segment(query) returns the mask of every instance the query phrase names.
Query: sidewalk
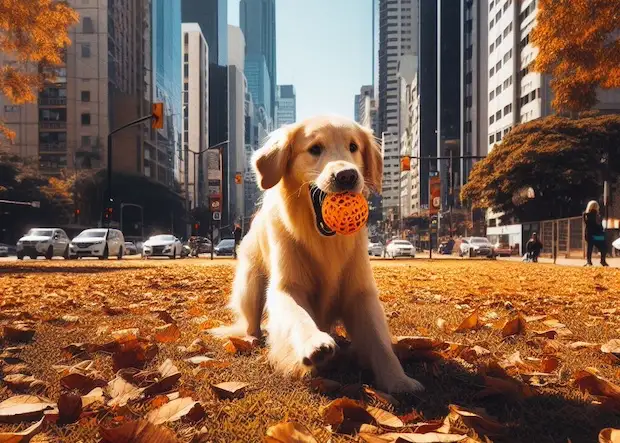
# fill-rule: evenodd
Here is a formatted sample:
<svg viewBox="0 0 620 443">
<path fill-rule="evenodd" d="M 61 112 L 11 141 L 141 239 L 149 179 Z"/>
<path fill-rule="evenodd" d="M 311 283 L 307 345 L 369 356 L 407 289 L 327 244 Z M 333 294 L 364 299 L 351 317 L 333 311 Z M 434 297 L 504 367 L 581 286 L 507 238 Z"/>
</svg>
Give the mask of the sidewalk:
<svg viewBox="0 0 620 443">
<path fill-rule="evenodd" d="M 557 258 L 556 265 L 566 266 L 583 267 L 586 261 L 585 259 L 579 258 Z M 615 257 L 613 258 L 606 258 L 610 268 L 620 268 L 620 257 Z M 503 257 L 497 259 L 500 261 L 514 261 L 518 262 L 522 261 L 522 257 Z M 549 264 L 553 264 L 553 259 L 549 258 L 539 258 L 539 263 Z M 593 257 L 592 261 L 594 267 L 600 267 L 600 257 Z"/>
</svg>

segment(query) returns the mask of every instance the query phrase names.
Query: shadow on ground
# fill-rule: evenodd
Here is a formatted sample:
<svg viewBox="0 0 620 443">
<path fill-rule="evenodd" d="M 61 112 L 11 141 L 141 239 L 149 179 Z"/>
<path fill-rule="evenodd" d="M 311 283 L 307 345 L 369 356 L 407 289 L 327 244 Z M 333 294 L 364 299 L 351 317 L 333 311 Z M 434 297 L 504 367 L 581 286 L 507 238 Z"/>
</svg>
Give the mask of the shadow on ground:
<svg viewBox="0 0 620 443">
<path fill-rule="evenodd" d="M 129 271 L 133 270 L 144 269 L 144 267 L 138 266 L 121 266 L 117 265 L 109 266 L 67 266 L 57 265 L 43 266 L 21 265 L 10 265 L 8 266 L 0 266 L 0 275 L 5 274 L 9 274 L 13 276 L 17 275 L 36 274 L 88 274 L 107 273 L 121 271 Z"/>
<path fill-rule="evenodd" d="M 587 402 L 586 397 L 569 399 L 548 389 L 528 398 L 512 398 L 501 395 L 480 398 L 476 395 L 485 387 L 482 376 L 471 373 L 457 362 L 450 360 L 443 360 L 431 363 L 411 362 L 404 365 L 407 374 L 421 382 L 426 388 L 426 392 L 418 397 L 410 395 L 394 395 L 401 404 L 393 411 L 399 415 L 407 414 L 414 410 L 421 414 L 425 420 L 441 420 L 449 414 L 449 405 L 453 404 L 467 408 L 484 408 L 490 416 L 506 426 L 504 435 L 490 437 L 495 442 L 542 442 L 546 443 L 571 442 L 598 442 L 598 433 L 606 427 L 620 428 L 620 415 Z M 331 394 L 323 394 L 332 400 L 345 396 L 354 397 L 355 389 L 348 389 L 353 385 L 362 383 L 374 387 L 372 372 L 362 369 L 348 357 L 342 357 L 316 375 L 340 382 L 343 386 L 342 391 Z"/>
</svg>

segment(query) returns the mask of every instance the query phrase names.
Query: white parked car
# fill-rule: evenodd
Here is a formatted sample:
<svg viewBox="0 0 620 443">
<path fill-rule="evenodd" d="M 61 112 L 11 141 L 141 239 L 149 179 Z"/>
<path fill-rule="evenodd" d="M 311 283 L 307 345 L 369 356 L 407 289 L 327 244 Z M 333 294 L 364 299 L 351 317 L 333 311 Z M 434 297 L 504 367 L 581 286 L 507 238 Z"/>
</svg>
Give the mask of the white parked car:
<svg viewBox="0 0 620 443">
<path fill-rule="evenodd" d="M 459 255 L 462 257 L 480 257 L 495 258 L 496 256 L 495 248 L 486 237 L 468 237 L 461 240 Z"/>
<path fill-rule="evenodd" d="M 182 244 L 178 238 L 173 235 L 156 235 L 151 237 L 143 244 L 142 255 L 145 258 L 156 256 L 166 256 L 172 259 L 174 259 L 181 256 L 182 248 Z"/>
<path fill-rule="evenodd" d="M 55 256 L 62 256 L 68 259 L 69 253 L 69 245 L 70 241 L 64 230 L 57 228 L 35 228 L 30 230 L 27 234 L 19 239 L 16 246 L 16 252 L 17 258 L 21 260 L 26 256 L 36 259 L 39 256 L 43 256 L 47 259 L 51 259 Z"/>
<path fill-rule="evenodd" d="M 384 251 L 384 247 L 382 243 L 378 242 L 370 242 L 369 240 L 368 247 L 368 254 L 372 256 L 376 256 L 380 257 L 383 255 Z"/>
<path fill-rule="evenodd" d="M 95 228 L 84 230 L 70 242 L 70 258 L 97 257 L 102 260 L 111 257 L 115 257 L 118 259 L 122 259 L 124 252 L 124 236 L 120 230 L 108 228 Z"/>
<path fill-rule="evenodd" d="M 7 245 L 1 244 L 0 245 L 0 257 L 8 257 L 9 253 L 9 248 Z"/>
<path fill-rule="evenodd" d="M 416 249 L 409 241 L 405 240 L 392 240 L 385 248 L 385 256 L 393 258 L 406 256 L 407 257 L 415 257 Z"/>
</svg>

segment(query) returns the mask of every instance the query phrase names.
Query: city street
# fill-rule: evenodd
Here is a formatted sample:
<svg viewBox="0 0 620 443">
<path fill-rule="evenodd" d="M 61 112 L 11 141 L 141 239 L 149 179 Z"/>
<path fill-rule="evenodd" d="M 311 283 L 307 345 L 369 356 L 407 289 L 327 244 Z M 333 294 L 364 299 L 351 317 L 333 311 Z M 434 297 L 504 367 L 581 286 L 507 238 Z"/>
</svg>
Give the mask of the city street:
<svg viewBox="0 0 620 443">
<path fill-rule="evenodd" d="M 226 305 L 236 262 L 229 259 L 144 260 L 18 261 L 0 260 L 0 368 L 6 381 L 0 384 L 0 402 L 18 394 L 36 393 L 55 402 L 66 389 L 83 396 L 80 421 L 62 426 L 48 423 L 43 434 L 50 441 L 97 441 L 100 425 L 107 428 L 146 416 L 180 395 L 200 402 L 168 422 L 179 441 L 260 441 L 269 426 L 281 421 L 295 421 L 306 427 L 320 443 L 330 439 L 324 407 L 337 397 L 357 397 L 400 416 L 404 422 L 443 420 L 455 404 L 464 409 L 482 408 L 497 421 L 467 421 L 469 431 L 492 436 L 495 441 L 594 442 L 602 428 L 620 427 L 620 397 L 602 378 L 617 383 L 620 378 L 620 347 L 611 340 L 620 338 L 620 272 L 615 269 L 569 267 L 482 260 L 373 260 L 373 268 L 393 336 L 420 336 L 428 339 L 400 340 L 397 349 L 408 374 L 423 382 L 427 391 L 420 399 L 399 395 L 395 398 L 375 392 L 367 372 L 345 358 L 346 333 L 342 327 L 335 330 L 342 352 L 321 379 L 294 381 L 274 373 L 266 361 L 266 347 L 246 342 L 227 342 L 209 337 L 204 330 L 232 320 Z M 134 385 L 115 377 L 118 370 L 132 365 L 159 372 L 123 373 Z M 353 442 L 350 436 L 333 434 L 331 442 Z M 0 434 L 22 427 L 0 422 Z M 224 382 L 240 382 L 248 385 L 211 387 Z M 579 391 L 586 388 L 596 396 Z M 88 403 L 94 396 L 102 401 Z"/>
</svg>

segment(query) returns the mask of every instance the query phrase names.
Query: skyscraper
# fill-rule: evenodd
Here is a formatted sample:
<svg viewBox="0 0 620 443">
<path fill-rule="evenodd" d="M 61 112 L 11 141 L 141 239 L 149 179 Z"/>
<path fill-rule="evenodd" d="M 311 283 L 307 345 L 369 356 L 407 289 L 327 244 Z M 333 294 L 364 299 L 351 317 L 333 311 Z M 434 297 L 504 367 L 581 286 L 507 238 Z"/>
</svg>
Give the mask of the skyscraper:
<svg viewBox="0 0 620 443">
<path fill-rule="evenodd" d="M 276 129 L 282 126 L 296 122 L 296 95 L 294 85 L 277 85 L 276 108 L 276 115 L 274 128 Z"/>
<path fill-rule="evenodd" d="M 254 69 L 262 69 L 260 57 L 263 56 L 268 76 L 260 79 L 261 82 L 264 81 L 269 83 L 269 93 L 270 95 L 267 110 L 272 120 L 275 120 L 275 108 L 277 79 L 276 62 L 276 27 L 275 0 L 241 0 L 240 5 L 240 26 L 246 41 L 246 56 L 251 59 L 255 65 Z M 266 89 L 263 85 L 259 85 L 259 89 Z M 257 101 L 257 97 L 253 97 L 256 105 Z M 265 99 L 261 104 L 267 104 Z"/>
</svg>

